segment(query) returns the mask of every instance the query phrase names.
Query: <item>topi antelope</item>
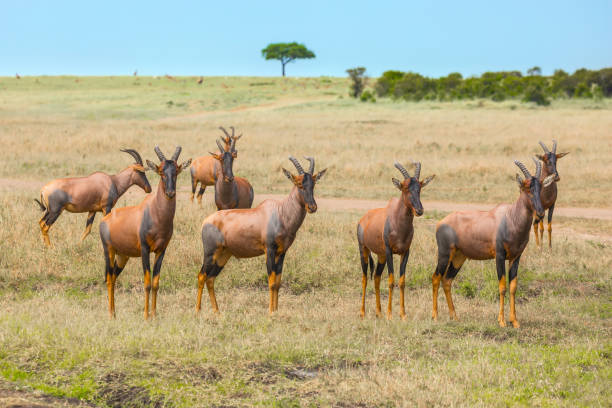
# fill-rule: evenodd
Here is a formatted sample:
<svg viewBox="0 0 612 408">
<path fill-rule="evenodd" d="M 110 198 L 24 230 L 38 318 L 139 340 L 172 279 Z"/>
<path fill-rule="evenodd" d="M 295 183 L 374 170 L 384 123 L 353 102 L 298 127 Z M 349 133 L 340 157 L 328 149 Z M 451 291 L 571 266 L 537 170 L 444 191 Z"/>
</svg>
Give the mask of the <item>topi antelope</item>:
<svg viewBox="0 0 612 408">
<path fill-rule="evenodd" d="M 197 195 L 197 200 L 200 205 L 201 203 L 203 195 L 207 186 L 214 186 L 215 184 L 217 172 L 220 170 L 220 166 L 219 161 L 214 158 L 216 157 L 209 155 L 194 159 L 190 169 L 192 188 L 191 201 L 193 201 L 199 183 L 201 185 Z M 225 150 L 229 150 L 233 142 L 234 146 L 233 153 L 235 153 L 234 158 L 238 155 L 235 151 L 235 142 L 240 139 L 242 135 L 235 136 L 235 131 L 234 127 L 229 127 L 232 131 L 232 136 L 222 127 L 218 128 L 223 131 L 225 135 L 222 139 L 225 146 Z"/>
<path fill-rule="evenodd" d="M 198 286 L 196 310 L 200 312 L 202 292 L 206 283 L 213 311 L 219 313 L 214 290 L 214 281 L 231 257 L 248 258 L 266 254 L 266 262 L 270 295 L 269 313 L 272 313 L 278 309 L 278 294 L 281 284 L 281 276 L 285 255 L 292 243 L 307 213 L 314 213 L 318 209 L 314 197 L 314 187 L 325 173 L 326 169 L 314 174 L 315 160 L 311 157 L 305 157 L 310 163 L 309 171 L 305 172 L 296 158 L 290 156 L 289 159 L 299 172 L 296 177 L 283 167 L 284 173 L 295 186 L 284 200 L 265 200 L 254 209 L 244 209 L 224 210 L 213 213 L 204 220 L 202 228 L 203 263 L 198 275 Z"/>
<path fill-rule="evenodd" d="M 553 139 L 552 153 L 543 142 L 538 141 L 544 151 L 544 155 L 536 155 L 544 164 L 541 178 L 545 178 L 552 174 L 555 176 L 553 181 L 549 186 L 542 188 L 541 195 L 541 199 L 544 210 L 548 210 L 548 237 L 549 247 L 552 248 L 552 218 L 557 195 L 557 183 L 560 179 L 557 169 L 557 160 L 568 154 L 568 152 L 556 154 L 557 141 Z M 543 229 L 544 231 L 543 220 L 535 217 L 533 227 L 537 246 L 543 245 Z M 538 235 L 538 223 L 540 227 Z"/>
<path fill-rule="evenodd" d="M 234 177 L 233 170 L 233 164 L 234 158 L 238 156 L 235 147 L 235 140 L 232 140 L 230 148 L 224 148 L 222 144 L 217 140 L 217 144 L 220 150 L 220 154 L 210 153 L 220 164 L 220 169 L 217 173 L 215 184 L 215 203 L 218 210 L 232 209 L 237 208 L 250 208 L 253 202 L 254 194 L 252 186 L 246 179 L 239 177 Z"/>
<path fill-rule="evenodd" d="M 106 265 L 105 276 L 108 291 L 109 311 L 111 317 L 115 317 L 114 289 L 116 280 L 130 257 L 141 257 L 144 275 L 145 302 L 144 311 L 145 320 L 149 317 L 149 296 L 152 288 L 151 316 L 156 315 L 156 303 L 161 267 L 165 252 L 173 233 L 173 222 L 176 204 L 176 180 L 181 171 L 188 167 L 192 160 L 188 160 L 179 166 L 177 161 L 182 149 L 179 145 L 170 160 L 166 159 L 157 145 L 155 151 L 160 161 L 159 166 L 147 160 L 148 166 L 160 175 L 160 180 L 156 194 L 152 194 L 145 198 L 139 205 L 120 208 L 113 211 L 105 216 L 100 223 L 100 235 L 103 246 Z M 156 253 L 152 274 L 150 266 L 150 252 Z"/>
<path fill-rule="evenodd" d="M 505 328 L 504 307 L 504 300 L 506 288 L 506 274 L 505 261 L 509 260 L 510 312 L 509 320 L 515 328 L 519 327 L 515 310 L 515 295 L 517 287 L 517 272 L 521 255 L 528 243 L 534 213 L 541 218 L 544 213 L 540 196 L 542 189 L 552 184 L 556 175 L 552 174 L 540 181 L 542 170 L 541 163 L 534 158 L 537 173 L 533 177 L 520 161 L 514 161 L 521 170 L 525 179 L 516 174 L 516 179 L 520 189 L 520 194 L 515 204 L 501 204 L 489 211 L 467 211 L 451 213 L 438 223 L 436 229 L 436 237 L 438 248 L 438 260 L 436 269 L 432 277 L 433 295 L 433 305 L 432 318 L 437 321 L 437 298 L 440 281 L 442 283 L 449 309 L 450 318 L 457 320 L 451 293 L 452 282 L 466 259 L 482 260 L 495 258 L 497 271 L 500 302 L 498 320 L 500 326 Z"/>
<path fill-rule="evenodd" d="M 47 246 L 51 246 L 48 232 L 50 228 L 64 210 L 74 213 L 89 212 L 86 227 L 81 239 L 82 242 L 91 231 L 93 221 L 97 212 L 109 213 L 121 196 L 133 185 L 139 186 L 147 193 L 151 192 L 150 184 L 145 174 L 142 159 L 138 152 L 132 149 L 124 149 L 120 151 L 130 154 L 136 162 L 116 175 L 109 175 L 102 172 L 97 172 L 85 177 L 80 177 L 57 179 L 47 184 L 41 189 L 40 200 L 35 199 L 44 213 L 39 222 L 44 242 Z"/>
<path fill-rule="evenodd" d="M 414 233 L 413 226 L 414 215 L 419 216 L 423 214 L 423 207 L 420 200 L 420 192 L 436 175 L 429 176 L 423 181 L 419 180 L 421 168 L 421 163 L 415 162 L 415 173 L 412 178 L 408 172 L 400 163 L 396 162 L 395 167 L 400 171 L 404 178 L 402 182 L 392 177 L 392 182 L 401 192 L 401 198 L 392 198 L 385 208 L 374 209 L 367 212 L 360 220 L 357 227 L 357 237 L 363 274 L 362 279 L 362 294 L 361 317 L 365 317 L 365 300 L 368 264 L 370 265 L 371 275 L 374 271 L 374 262 L 370 252 L 376 253 L 378 260 L 374 281 L 376 297 L 376 315 L 380 316 L 381 312 L 380 295 L 380 281 L 386 262 L 389 274 L 389 296 L 387 312 L 387 318 L 391 319 L 392 311 L 392 297 L 394 282 L 393 254 L 401 255 L 399 284 L 400 292 L 400 317 L 405 320 L 404 294 L 405 282 L 405 271 L 410 252 L 410 248 Z"/>
</svg>

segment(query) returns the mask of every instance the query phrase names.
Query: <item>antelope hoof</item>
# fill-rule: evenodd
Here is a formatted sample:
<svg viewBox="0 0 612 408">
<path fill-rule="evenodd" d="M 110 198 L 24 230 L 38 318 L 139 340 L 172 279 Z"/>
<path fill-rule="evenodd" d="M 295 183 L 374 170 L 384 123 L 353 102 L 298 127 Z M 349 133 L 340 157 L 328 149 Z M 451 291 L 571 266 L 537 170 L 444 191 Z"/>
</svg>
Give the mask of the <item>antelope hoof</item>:
<svg viewBox="0 0 612 408">
<path fill-rule="evenodd" d="M 376 318 L 380 318 L 382 317 L 382 313 L 379 311 L 377 311 L 376 314 Z"/>
<path fill-rule="evenodd" d="M 438 316 L 437 312 L 433 312 L 435 313 L 432 313 L 432 319 L 433 321 L 437 321 L 438 320 Z"/>
<path fill-rule="evenodd" d="M 459 319 L 456 314 L 457 313 L 452 312 L 454 313 L 450 314 L 450 320 L 453 320 L 458 322 L 459 320 Z"/>
<path fill-rule="evenodd" d="M 504 319 L 502 318 L 498 318 L 498 322 L 500 327 L 506 327 L 506 323 Z"/>
<path fill-rule="evenodd" d="M 407 319 L 407 315 L 404 313 L 400 314 L 400 316 L 401 320 L 405 321 Z"/>
<path fill-rule="evenodd" d="M 360 318 L 363 319 L 365 318 L 365 310 L 361 310 L 360 313 Z"/>
<path fill-rule="evenodd" d="M 390 312 L 388 312 L 386 316 L 387 321 L 388 320 L 392 320 L 392 313 Z"/>
<path fill-rule="evenodd" d="M 511 322 L 514 328 L 520 328 L 520 325 L 518 321 L 516 320 L 512 320 Z"/>
</svg>

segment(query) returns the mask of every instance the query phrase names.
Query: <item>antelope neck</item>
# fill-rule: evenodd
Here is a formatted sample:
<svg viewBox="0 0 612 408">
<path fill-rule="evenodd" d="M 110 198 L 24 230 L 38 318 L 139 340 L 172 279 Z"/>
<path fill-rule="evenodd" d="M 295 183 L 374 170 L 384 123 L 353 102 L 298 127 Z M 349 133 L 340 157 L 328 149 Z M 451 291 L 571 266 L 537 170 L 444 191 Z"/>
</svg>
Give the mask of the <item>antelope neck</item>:
<svg viewBox="0 0 612 408">
<path fill-rule="evenodd" d="M 295 234 L 301 225 L 306 215 L 305 205 L 301 203 L 300 195 L 297 187 L 295 185 L 289 195 L 281 201 L 279 208 L 279 217 L 284 227 L 293 234 Z"/>
</svg>

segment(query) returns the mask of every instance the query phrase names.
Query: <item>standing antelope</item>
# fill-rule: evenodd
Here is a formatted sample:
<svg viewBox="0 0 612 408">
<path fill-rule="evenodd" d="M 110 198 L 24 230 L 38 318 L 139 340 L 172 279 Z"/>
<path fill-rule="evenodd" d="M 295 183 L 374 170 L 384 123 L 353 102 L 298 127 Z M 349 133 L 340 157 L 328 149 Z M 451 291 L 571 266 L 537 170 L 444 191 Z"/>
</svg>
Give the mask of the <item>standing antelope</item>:
<svg viewBox="0 0 612 408">
<path fill-rule="evenodd" d="M 144 275 L 145 302 L 144 311 L 145 320 L 149 315 L 149 295 L 152 287 L 153 291 L 151 307 L 151 315 L 155 317 L 157 293 L 159 286 L 159 276 L 164 255 L 173 233 L 173 222 L 176 204 L 176 183 L 177 175 L 190 165 L 191 159 L 178 166 L 177 161 L 181 151 L 181 146 L 177 147 L 175 152 L 171 159 L 167 160 L 157 145 L 155 151 L 160 161 L 159 166 L 147 160 L 148 166 L 160 175 L 160 181 L 155 195 L 151 194 L 138 205 L 116 209 L 102 219 L 100 226 L 100 235 L 103 246 L 106 265 L 105 276 L 108 291 L 109 311 L 111 317 L 115 317 L 114 289 L 116 280 L 130 257 L 141 257 Z M 150 265 L 150 252 L 155 253 L 155 258 L 152 277 Z"/>
<path fill-rule="evenodd" d="M 237 155 L 235 148 L 235 140 L 232 140 L 230 147 L 225 149 L 219 141 L 216 141 L 221 154 L 210 153 L 212 157 L 220 163 L 220 169 L 217 173 L 215 184 L 215 203 L 218 210 L 241 208 L 250 208 L 254 198 L 254 194 L 252 186 L 246 179 L 239 177 L 234 177 L 233 170 L 233 162 Z"/>
<path fill-rule="evenodd" d="M 193 201 L 197 188 L 198 184 L 200 184 L 200 188 L 197 194 L 197 201 L 201 206 L 202 197 L 207 186 L 214 186 L 215 184 L 217 173 L 220 169 L 220 166 L 217 160 L 213 156 L 207 155 L 194 159 L 190 169 L 192 188 L 191 201 Z M 232 142 L 234 145 L 234 152 L 235 150 L 235 142 L 241 138 L 242 134 L 235 136 L 235 131 L 234 127 L 229 127 L 232 131 L 232 136 L 222 127 L 218 128 L 223 131 L 225 135 L 222 139 L 225 145 L 225 150 L 230 150 Z M 237 156 L 237 151 L 235 157 Z"/>
<path fill-rule="evenodd" d="M 82 235 L 81 242 L 85 239 L 91 230 L 94 219 L 97 212 L 109 213 L 121 196 L 133 185 L 139 186 L 147 193 L 151 193 L 151 187 L 145 174 L 142 159 L 138 152 L 132 149 L 122 149 L 121 151 L 130 154 L 136 162 L 116 175 L 111 175 L 101 172 L 96 172 L 86 177 L 78 177 L 58 179 L 50 182 L 41 189 L 40 200 L 35 199 L 44 213 L 39 223 L 44 242 L 47 246 L 51 246 L 48 231 L 64 209 L 73 213 L 89 212 L 85 230 Z"/>
<path fill-rule="evenodd" d="M 437 296 L 441 280 L 449 309 L 450 319 L 457 319 L 451 295 L 451 284 L 466 259 L 482 260 L 495 258 L 497 271 L 500 302 L 498 320 L 500 326 L 505 328 L 504 301 L 506 286 L 506 275 L 505 261 L 509 260 L 510 312 L 509 320 L 515 328 L 519 328 L 515 310 L 515 294 L 517 287 L 517 272 L 521 255 L 528 243 L 534 211 L 537 217 L 542 217 L 544 212 L 540 196 L 542 188 L 550 185 L 554 180 L 555 175 L 550 175 L 540 181 L 542 167 L 540 162 L 533 158 L 536 165 L 536 173 L 533 177 L 522 163 L 515 160 L 515 164 L 521 169 L 525 179 L 516 174 L 516 179 L 520 189 L 520 194 L 515 204 L 501 204 L 489 211 L 465 211 L 451 213 L 438 223 L 436 229 L 436 237 L 438 248 L 438 264 L 432 277 L 433 295 L 433 305 L 432 318 L 437 321 Z"/>
<path fill-rule="evenodd" d="M 314 197 L 314 187 L 325 173 L 326 169 L 314 174 L 315 160 L 311 157 L 305 157 L 310 163 L 309 171 L 305 172 L 296 158 L 290 156 L 289 159 L 299 172 L 296 177 L 283 167 L 284 173 L 295 186 L 284 200 L 265 200 L 254 209 L 244 209 L 224 210 L 213 213 L 204 220 L 202 228 L 203 263 L 198 275 L 198 286 L 196 310 L 200 312 L 203 287 L 206 283 L 212 307 L 215 312 L 219 312 L 214 291 L 214 281 L 231 257 L 244 258 L 256 257 L 265 253 L 270 293 L 269 313 L 272 313 L 278 309 L 278 294 L 281 284 L 281 276 L 285 255 L 292 243 L 307 213 L 314 213 L 318 209 Z"/>
<path fill-rule="evenodd" d="M 540 141 L 539 142 L 545 154 L 536 156 L 544 163 L 542 178 L 548 177 L 551 174 L 555 176 L 553 183 L 546 187 L 542 188 L 541 195 L 541 199 L 544 210 L 548 210 L 548 229 L 549 247 L 552 248 L 552 218 L 557 195 L 557 183 L 560 179 L 557 169 L 556 161 L 569 153 L 567 152 L 556 154 L 557 141 L 553 139 L 553 145 L 552 152 L 548 149 L 544 143 Z M 533 227 L 537 246 L 543 245 L 543 229 L 544 231 L 543 220 L 535 217 Z M 540 225 L 538 237 L 538 224 Z"/>
<path fill-rule="evenodd" d="M 401 254 L 399 283 L 400 293 L 400 315 L 402 319 L 406 318 L 404 303 L 405 271 L 410 252 L 410 248 L 413 237 L 413 221 L 414 215 L 419 216 L 423 215 L 423 207 L 420 200 L 420 192 L 436 175 L 429 176 L 423 181 L 419 180 L 421 168 L 421 164 L 414 161 L 415 169 L 415 174 L 412 178 L 408 172 L 400 163 L 396 162 L 395 167 L 400 171 L 404 178 L 402 182 L 392 177 L 392 182 L 401 192 L 401 198 L 391 198 L 386 207 L 370 210 L 360 220 L 357 227 L 357 237 L 362 269 L 362 294 L 361 317 L 365 317 L 365 296 L 366 292 L 368 263 L 372 274 L 374 270 L 374 262 L 370 252 L 377 254 L 378 262 L 375 275 L 376 311 L 377 316 L 381 315 L 380 292 L 380 281 L 386 262 L 389 274 L 389 296 L 387 312 L 387 318 L 391 319 L 392 311 L 392 297 L 394 282 L 393 254 Z"/>
</svg>

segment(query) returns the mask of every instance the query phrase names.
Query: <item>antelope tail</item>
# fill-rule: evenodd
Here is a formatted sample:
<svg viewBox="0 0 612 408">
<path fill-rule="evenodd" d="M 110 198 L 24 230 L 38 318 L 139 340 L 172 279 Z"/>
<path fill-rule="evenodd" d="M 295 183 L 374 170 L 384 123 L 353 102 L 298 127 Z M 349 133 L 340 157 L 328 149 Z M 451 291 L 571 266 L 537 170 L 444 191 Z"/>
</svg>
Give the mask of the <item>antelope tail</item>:
<svg viewBox="0 0 612 408">
<path fill-rule="evenodd" d="M 372 281 L 374 270 L 374 261 L 371 255 L 371 254 L 368 255 L 369 259 L 370 274 L 370 278 Z"/>
<path fill-rule="evenodd" d="M 46 211 L 47 209 L 42 202 L 42 198 L 41 196 L 41 200 L 35 199 L 34 200 L 39 206 L 41 210 L 42 211 Z"/>
</svg>

